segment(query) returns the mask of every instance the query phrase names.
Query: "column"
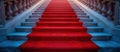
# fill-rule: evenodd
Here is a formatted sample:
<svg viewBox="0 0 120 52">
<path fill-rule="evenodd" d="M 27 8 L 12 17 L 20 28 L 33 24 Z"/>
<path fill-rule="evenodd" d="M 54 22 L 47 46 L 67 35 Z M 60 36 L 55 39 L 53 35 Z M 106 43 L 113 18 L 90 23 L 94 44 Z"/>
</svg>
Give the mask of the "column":
<svg viewBox="0 0 120 52">
<path fill-rule="evenodd" d="M 4 4 L 4 0 L 0 0 L 0 28 L 3 27 L 4 27 L 5 23 L 5 11 Z"/>
</svg>

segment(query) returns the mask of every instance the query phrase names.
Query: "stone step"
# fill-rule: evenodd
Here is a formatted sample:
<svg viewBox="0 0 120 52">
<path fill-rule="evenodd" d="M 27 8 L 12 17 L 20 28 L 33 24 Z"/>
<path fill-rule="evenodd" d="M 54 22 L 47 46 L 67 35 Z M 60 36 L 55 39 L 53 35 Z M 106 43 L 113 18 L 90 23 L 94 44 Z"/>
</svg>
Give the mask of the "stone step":
<svg viewBox="0 0 120 52">
<path fill-rule="evenodd" d="M 31 32 L 32 31 L 32 27 L 27 26 L 29 27 L 25 26 L 20 26 L 15 28 L 16 32 Z M 91 32 L 103 32 L 105 30 L 101 27 L 87 27 L 88 30 L 86 31 Z"/>
<path fill-rule="evenodd" d="M 80 10 L 73 10 L 76 12 L 83 12 L 84 14 L 84 11 Z"/>
<path fill-rule="evenodd" d="M 86 15 L 86 13 L 76 12 L 77 15 Z"/>
<path fill-rule="evenodd" d="M 44 12 L 34 12 L 34 14 L 42 14 Z"/>
<path fill-rule="evenodd" d="M 38 15 L 36 16 L 41 15 L 42 15 L 42 11 L 41 13 L 34 12 L 34 13 L 31 14 L 34 15 Z"/>
<path fill-rule="evenodd" d="M 15 33 L 11 33 L 7 35 L 8 40 L 27 40 L 27 35 L 31 33 L 28 32 L 13 32 Z M 112 35 L 107 33 L 88 33 L 92 36 L 91 40 L 96 41 L 106 41 L 111 39 Z"/>
<path fill-rule="evenodd" d="M 29 18 L 24 21 L 28 22 L 38 22 L 39 20 L 39 18 Z"/>
<path fill-rule="evenodd" d="M 99 46 L 99 52 L 120 52 L 120 43 L 119 43 L 112 41 L 93 41 L 95 44 Z"/>
<path fill-rule="evenodd" d="M 20 50 L 19 46 L 23 44 L 25 41 L 17 41 L 7 40 L 0 43 L 0 52 L 20 52 Z"/>
<path fill-rule="evenodd" d="M 32 26 L 32 27 L 36 25 L 36 22 L 23 22 L 22 21 L 21 26 Z"/>
<path fill-rule="evenodd" d="M 83 22 L 83 26 L 90 27 L 95 26 L 93 27 L 97 26 L 96 27 L 98 26 L 96 22 Z"/>
<path fill-rule="evenodd" d="M 76 17 L 81 18 L 89 18 L 89 16 L 85 15 L 79 15 Z"/>
<path fill-rule="evenodd" d="M 80 17 L 80 21 L 85 22 L 93 22 L 93 19 L 81 18 Z"/>
<path fill-rule="evenodd" d="M 96 26 L 94 27 L 87 27 L 87 31 L 90 32 L 104 32 L 104 29 L 101 27 Z"/>
<path fill-rule="evenodd" d="M 112 41 L 92 41 L 99 46 L 99 48 L 98 52 L 120 52 L 120 43 L 119 43 Z M 20 48 L 19 50 L 20 45 L 21 45 L 26 41 L 14 41 L 6 40 L 8 41 L 4 41 L 0 43 L 0 49 L 1 47 L 0 52 L 20 52 Z"/>
<path fill-rule="evenodd" d="M 26 19 L 26 22 L 38 22 L 40 17 L 36 18 L 30 18 Z M 85 22 L 93 22 L 93 19 L 84 18 L 80 18 L 80 21 Z M 42 18 L 41 17 L 41 19 L 42 19 Z M 46 19 L 47 19 L 47 18 L 46 17 Z M 51 18 L 51 20 L 52 20 L 52 19 Z M 67 19 L 66 18 L 66 20 L 67 20 Z M 68 20 L 69 20 L 69 19 L 68 18 Z"/>
<path fill-rule="evenodd" d="M 40 15 L 31 15 L 30 18 L 40 18 L 42 16 Z M 89 18 L 89 16 L 83 15 L 79 15 L 78 18 Z M 35 12 L 38 13 L 39 13 L 39 12 Z M 40 12 L 40 13 L 41 13 L 42 12 Z"/>
<path fill-rule="evenodd" d="M 38 16 L 32 15 L 28 18 L 40 18 L 42 16 Z"/>
<path fill-rule="evenodd" d="M 32 26 L 32 27 L 36 25 L 36 22 L 23 22 L 22 21 L 21 26 Z M 83 25 L 87 27 L 97 26 L 97 23 L 93 22 L 83 22 Z"/>
<path fill-rule="evenodd" d="M 31 17 L 32 16 L 41 16 L 43 14 L 38 14 L 32 13 Z"/>
</svg>

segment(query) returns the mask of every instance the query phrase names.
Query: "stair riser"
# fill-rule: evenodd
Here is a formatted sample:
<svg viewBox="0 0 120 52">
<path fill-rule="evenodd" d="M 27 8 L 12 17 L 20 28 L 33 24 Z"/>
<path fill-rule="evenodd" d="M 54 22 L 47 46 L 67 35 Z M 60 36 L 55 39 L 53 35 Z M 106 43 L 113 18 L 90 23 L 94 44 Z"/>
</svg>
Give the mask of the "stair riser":
<svg viewBox="0 0 120 52">
<path fill-rule="evenodd" d="M 78 22 L 80 20 L 78 19 L 40 19 L 40 21 L 49 21 L 47 22 L 52 21 L 74 21 Z"/>
<path fill-rule="evenodd" d="M 81 17 L 80 21 L 85 22 L 93 22 L 93 20 L 91 19 L 82 19 Z"/>
<path fill-rule="evenodd" d="M 72 21 L 79 22 L 77 21 L 88 22 L 93 22 L 93 20 L 91 19 L 79 19 L 81 20 L 77 19 L 40 19 L 40 22 L 41 21 L 47 21 L 45 22 L 50 21 Z M 31 19 L 26 19 L 27 22 L 38 22 L 39 20 L 39 19 L 35 18 Z"/>
<path fill-rule="evenodd" d="M 26 19 L 26 22 L 38 22 L 39 21 L 39 17 L 38 19 L 36 18 L 34 19 Z"/>
<path fill-rule="evenodd" d="M 59 16 L 60 15 L 77 15 L 74 13 L 43 13 L 43 15 L 54 15 L 52 16 L 57 15 Z M 80 13 L 80 15 L 81 15 L 81 14 Z"/>
<path fill-rule="evenodd" d="M 102 28 L 87 28 L 88 30 L 86 31 L 91 32 L 103 32 L 104 29 Z"/>
<path fill-rule="evenodd" d="M 92 38 L 88 37 L 43 37 L 37 36 L 39 37 L 28 37 L 28 40 L 33 41 L 88 41 Z"/>
<path fill-rule="evenodd" d="M 53 15 L 49 14 L 46 14 L 48 15 L 41 15 L 44 16 L 49 16 L 47 17 L 51 16 L 52 17 L 57 16 L 55 17 L 62 16 L 66 16 L 64 17 L 68 16 L 72 16 L 76 17 L 78 16 L 73 14 L 71 15 L 67 14 L 69 15 L 65 14 L 67 15 L 58 14 L 58 15 L 51 14 Z"/>
<path fill-rule="evenodd" d="M 43 7 L 37 9 L 40 10 L 45 10 L 46 7 L 41 8 Z"/>
<path fill-rule="evenodd" d="M 83 25 L 87 27 L 97 26 L 97 23 L 84 23 L 83 21 Z"/>
<path fill-rule="evenodd" d="M 86 15 L 82 16 L 76 16 L 79 18 L 84 18 L 89 19 L 89 16 L 84 16 Z"/>
<path fill-rule="evenodd" d="M 83 29 L 34 29 L 33 27 L 33 31 L 40 32 L 85 32 L 87 30 Z"/>
<path fill-rule="evenodd" d="M 31 27 L 36 26 L 36 22 L 34 23 L 22 23 L 21 26 L 33 26 Z"/>
<path fill-rule="evenodd" d="M 45 14 L 76 14 L 73 12 L 44 12 L 46 13 L 42 13 Z"/>
<path fill-rule="evenodd" d="M 42 13 L 42 11 L 41 13 L 32 13 L 32 15 L 36 15 L 39 16 L 40 15 L 41 17 Z"/>
<path fill-rule="evenodd" d="M 41 17 L 78 17 L 75 15 L 70 15 L 72 16 L 66 15 L 62 16 L 61 14 L 60 16 L 54 15 L 55 16 L 51 15 L 53 16 L 48 15 L 44 15 Z"/>
<path fill-rule="evenodd" d="M 32 28 L 16 28 L 16 31 L 19 32 L 31 32 L 32 30 Z M 91 32 L 103 32 L 103 28 L 88 28 L 88 30 L 86 31 Z M 66 29 L 66 30 L 70 31 L 69 30 L 74 32 L 78 31 L 79 33 L 81 30 L 84 31 L 83 29 L 77 29 L 79 30 L 75 29 Z M 52 29 L 43 29 L 41 30 L 48 31 L 56 31 L 56 29 L 50 30 Z M 58 31 L 62 31 L 64 30 L 65 32 L 65 29 L 60 29 L 60 30 L 58 28 Z M 38 31 L 40 30 L 35 30 Z"/>
<path fill-rule="evenodd" d="M 33 12 L 35 13 L 31 13 L 34 14 L 43 14 L 43 12 Z"/>
<path fill-rule="evenodd" d="M 37 26 L 81 26 L 82 28 L 82 24 L 78 23 L 79 24 L 70 23 L 66 23 L 62 24 L 58 23 L 37 23 Z"/>
<path fill-rule="evenodd" d="M 55 38 L 56 37 L 41 37 L 43 38 L 38 37 L 39 38 L 37 39 L 37 37 L 29 37 L 30 38 L 34 39 L 32 40 L 57 40 L 58 38 L 58 40 L 62 39 L 63 40 L 68 40 L 66 41 L 70 40 L 68 41 L 75 40 L 79 40 L 79 41 L 83 39 L 86 40 L 84 39 L 89 40 L 91 39 L 87 39 L 85 38 L 90 38 L 90 37 L 83 38 L 79 37 L 75 38 L 77 37 L 72 38 L 74 37 L 69 38 L 71 37 L 61 37 L 63 38 L 59 37 Z M 110 40 L 112 36 L 93 36 L 92 35 L 91 40 L 94 41 L 105 41 Z M 8 36 L 6 37 L 10 40 L 27 40 L 28 39 L 27 35 L 29 34 L 24 35 L 26 36 L 19 36 L 21 35 L 16 36 L 12 35 L 14 36 Z M 101 35 L 102 35 L 102 34 L 101 33 Z M 16 38 L 15 39 L 15 37 L 16 37 Z M 49 38 L 51 39 L 48 39 Z"/>
<path fill-rule="evenodd" d="M 111 40 L 112 36 L 93 36 L 91 40 L 96 41 L 107 41 Z"/>
<path fill-rule="evenodd" d="M 55 16 L 51 17 L 53 16 L 45 16 L 47 17 L 41 17 L 43 18 L 58 18 L 60 17 L 58 15 L 57 17 Z M 76 18 L 77 17 L 72 16 L 74 17 L 68 16 L 62 16 L 59 18 Z M 29 17 L 35 19 L 33 18 L 37 19 L 35 18 L 39 18 L 42 16 L 37 16 L 33 15 Z M 78 18 L 90 19 L 88 18 L 90 17 L 84 16 L 80 16 Z"/>
<path fill-rule="evenodd" d="M 3 48 L 4 47 L 0 48 L 0 52 L 20 52 L 20 49 L 17 47 L 5 47 Z"/>
<path fill-rule="evenodd" d="M 26 22 L 39 22 L 37 21 L 46 22 L 55 22 L 59 20 L 40 20 L 36 19 L 32 20 L 34 19 L 28 19 L 30 20 L 26 20 Z M 60 20 L 58 21 L 65 22 L 78 22 L 80 20 L 70 20 L 68 21 L 64 20 Z M 88 21 L 87 20 L 87 22 L 88 22 Z"/>
<path fill-rule="evenodd" d="M 95 51 L 95 49 L 79 49 L 75 48 L 71 49 L 45 49 L 41 48 L 37 49 L 31 48 L 25 49 L 24 47 L 23 52 L 25 52 L 29 50 L 31 52 L 86 52 L 91 51 L 92 52 L 97 52 L 97 50 Z"/>
<path fill-rule="evenodd" d="M 32 32 L 32 28 L 16 28 L 16 30 L 15 28 L 16 32 Z"/>
<path fill-rule="evenodd" d="M 36 22 L 32 23 L 22 23 L 21 26 L 32 26 L 32 27 L 36 25 Z M 83 23 L 84 26 L 89 27 L 93 26 L 97 26 L 97 23 Z M 81 25 L 79 24 L 69 24 L 71 25 L 67 24 L 68 25 L 64 24 L 67 26 L 76 26 L 77 25 L 82 26 L 82 23 Z M 47 24 L 42 24 L 46 26 L 46 25 L 49 26 L 57 26 L 57 25 L 53 25 L 50 23 L 52 25 L 50 25 L 46 23 Z M 58 24 L 58 26 L 63 26 L 62 24 L 60 25 Z M 41 23 L 40 25 L 42 25 Z"/>
<path fill-rule="evenodd" d="M 44 12 L 44 10 L 38 9 L 40 10 L 36 10 L 35 12 Z"/>
<path fill-rule="evenodd" d="M 84 13 L 84 11 L 78 10 L 74 10 L 75 12 L 79 12 Z"/>
<path fill-rule="evenodd" d="M 7 39 L 10 40 L 20 41 L 24 41 L 28 39 L 27 36 L 7 36 Z"/>
<path fill-rule="evenodd" d="M 41 16 L 43 14 L 33 14 L 31 15 L 37 16 Z"/>
</svg>

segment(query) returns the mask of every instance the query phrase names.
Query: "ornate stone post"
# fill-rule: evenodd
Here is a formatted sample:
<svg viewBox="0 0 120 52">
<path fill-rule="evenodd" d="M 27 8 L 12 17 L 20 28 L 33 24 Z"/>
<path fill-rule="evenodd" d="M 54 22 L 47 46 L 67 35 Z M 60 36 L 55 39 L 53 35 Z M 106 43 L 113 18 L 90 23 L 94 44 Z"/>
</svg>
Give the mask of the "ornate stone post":
<svg viewBox="0 0 120 52">
<path fill-rule="evenodd" d="M 120 29 L 120 0 L 117 0 L 116 2 L 116 6 L 115 11 L 116 9 L 115 15 L 116 20 L 115 18 L 115 24 L 117 27 L 118 25 Z"/>
<path fill-rule="evenodd" d="M 6 20 L 5 14 L 5 10 L 4 1 L 6 0 L 0 0 L 0 42 L 4 41 L 5 39 L 6 41 L 6 33 L 7 35 L 6 31 L 5 26 L 6 22 L 5 24 Z"/>
<path fill-rule="evenodd" d="M 0 0 L 0 27 L 4 27 L 6 19 L 5 21 L 5 11 L 4 4 L 4 0 Z"/>
</svg>

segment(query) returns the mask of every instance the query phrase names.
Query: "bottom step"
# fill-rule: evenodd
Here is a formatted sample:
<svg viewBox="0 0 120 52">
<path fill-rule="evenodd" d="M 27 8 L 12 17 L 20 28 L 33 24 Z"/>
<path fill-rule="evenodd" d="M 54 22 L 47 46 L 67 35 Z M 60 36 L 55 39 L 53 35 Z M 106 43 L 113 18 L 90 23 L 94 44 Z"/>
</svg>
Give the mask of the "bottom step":
<svg viewBox="0 0 120 52">
<path fill-rule="evenodd" d="M 97 44 L 96 46 L 92 41 L 81 41 L 83 42 L 79 41 L 28 41 L 26 42 L 22 45 L 20 47 L 23 52 L 89 52 L 89 51 L 93 52 L 97 52 L 98 48 Z"/>
<path fill-rule="evenodd" d="M 98 52 L 120 52 L 120 43 L 117 43 L 113 41 L 93 41 L 95 44 L 99 46 L 99 48 Z M 5 41 L 0 43 L 0 52 L 20 52 L 19 46 L 25 42 L 26 41 L 11 41 L 7 40 Z"/>
</svg>

